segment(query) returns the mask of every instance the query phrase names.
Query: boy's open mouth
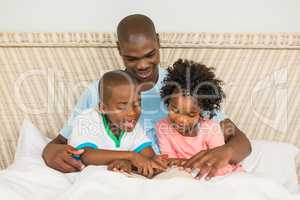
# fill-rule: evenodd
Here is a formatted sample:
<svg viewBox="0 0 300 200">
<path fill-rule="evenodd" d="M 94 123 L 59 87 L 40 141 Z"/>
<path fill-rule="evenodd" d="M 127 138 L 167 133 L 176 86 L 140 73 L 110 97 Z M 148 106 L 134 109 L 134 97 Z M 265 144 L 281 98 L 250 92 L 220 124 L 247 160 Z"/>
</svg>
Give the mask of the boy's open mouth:
<svg viewBox="0 0 300 200">
<path fill-rule="evenodd" d="M 126 119 L 124 122 L 124 127 L 125 125 L 126 129 L 130 130 L 134 129 L 135 126 L 137 122 L 137 120 L 133 119 Z"/>
</svg>

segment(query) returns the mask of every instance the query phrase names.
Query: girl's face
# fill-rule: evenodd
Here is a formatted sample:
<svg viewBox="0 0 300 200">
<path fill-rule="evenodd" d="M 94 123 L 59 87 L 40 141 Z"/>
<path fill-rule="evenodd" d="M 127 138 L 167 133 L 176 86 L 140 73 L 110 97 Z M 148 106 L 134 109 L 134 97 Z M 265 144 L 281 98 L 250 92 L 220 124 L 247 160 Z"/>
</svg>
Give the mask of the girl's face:
<svg viewBox="0 0 300 200">
<path fill-rule="evenodd" d="M 180 93 L 177 93 L 173 94 L 169 102 L 168 111 L 169 109 L 169 114 L 168 116 L 170 121 L 172 125 L 181 135 L 186 136 L 195 136 L 194 134 L 196 133 L 197 127 L 198 122 L 199 124 L 200 116 L 200 112 L 201 110 L 198 104 L 198 102 L 196 98 L 192 96 L 185 96 Z"/>
</svg>

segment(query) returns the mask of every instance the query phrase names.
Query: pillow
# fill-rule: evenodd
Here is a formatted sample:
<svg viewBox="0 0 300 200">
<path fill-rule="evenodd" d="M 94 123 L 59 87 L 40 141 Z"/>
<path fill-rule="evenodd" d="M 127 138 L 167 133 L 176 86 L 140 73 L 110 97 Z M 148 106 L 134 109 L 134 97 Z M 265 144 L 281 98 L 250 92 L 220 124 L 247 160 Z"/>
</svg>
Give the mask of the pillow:
<svg viewBox="0 0 300 200">
<path fill-rule="evenodd" d="M 72 185 L 64 174 L 46 166 L 42 158 L 42 152 L 49 140 L 32 124 L 30 120 L 25 119 L 22 124 L 19 137 L 14 161 L 12 165 L 5 170 L 0 171 L 0 187 L 1 199 L 19 200 L 24 199 L 56 199 L 68 189 Z"/>
<path fill-rule="evenodd" d="M 295 191 L 297 188 L 297 173 L 295 161 L 296 157 L 299 152 L 299 149 L 293 145 L 285 143 L 275 142 L 260 140 L 251 140 L 252 148 L 252 152 L 249 157 L 246 158 L 242 163 L 247 172 L 262 174 L 267 176 L 273 179 L 281 184 L 291 191 Z"/>
<path fill-rule="evenodd" d="M 17 147 L 15 155 L 15 161 L 21 158 L 29 157 L 33 158 L 41 158 L 43 150 L 46 145 L 50 140 L 41 133 L 32 123 L 29 119 L 24 119 L 24 120 L 21 127 L 20 134 L 17 145 Z"/>
</svg>

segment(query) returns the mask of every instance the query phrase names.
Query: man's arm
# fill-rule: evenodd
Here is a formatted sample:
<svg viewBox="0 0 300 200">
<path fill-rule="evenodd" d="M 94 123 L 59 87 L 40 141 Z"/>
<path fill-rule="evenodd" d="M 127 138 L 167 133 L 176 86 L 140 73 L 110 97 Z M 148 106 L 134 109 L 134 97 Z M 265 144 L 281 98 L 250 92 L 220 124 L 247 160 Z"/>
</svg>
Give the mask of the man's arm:
<svg viewBox="0 0 300 200">
<path fill-rule="evenodd" d="M 83 110 L 97 106 L 99 100 L 98 93 L 98 81 L 94 81 L 83 93 L 80 97 L 68 120 L 65 124 L 59 135 L 48 144 L 44 149 L 42 156 L 45 162 L 49 167 L 54 169 L 65 173 L 78 171 L 84 168 L 84 166 L 81 161 L 77 161 L 70 156 L 71 154 L 80 155 L 84 151 L 77 151 L 71 146 L 67 145 L 67 137 L 71 134 L 73 121 L 78 114 Z"/>
<path fill-rule="evenodd" d="M 48 166 L 54 169 L 65 173 L 74 172 L 82 170 L 84 166 L 81 161 L 76 160 L 70 156 L 72 154 L 79 155 L 83 153 L 83 149 L 78 151 L 76 149 L 69 145 L 67 145 L 67 139 L 60 135 L 57 136 L 57 137 L 47 144 L 43 151 L 42 156 L 47 166 Z"/>
<path fill-rule="evenodd" d="M 189 171 L 196 168 L 200 170 L 200 178 L 206 174 L 208 174 L 205 179 L 209 179 L 214 176 L 217 171 L 222 168 L 229 164 L 234 164 L 239 162 L 246 158 L 251 152 L 251 146 L 250 142 L 243 132 L 239 129 L 236 126 L 230 119 L 226 119 L 221 122 L 221 128 L 224 134 L 225 139 L 226 143 L 222 146 L 217 147 L 212 149 L 202 151 L 195 155 L 191 158 L 184 164 L 184 168 Z"/>
<path fill-rule="evenodd" d="M 244 133 L 229 119 L 225 119 L 220 123 L 222 131 L 223 131 L 225 139 L 225 143 L 227 143 L 223 146 L 226 146 L 232 149 L 232 157 L 230 162 L 232 163 L 236 163 L 240 162 L 248 156 L 251 152 L 252 151 L 250 142 Z"/>
</svg>

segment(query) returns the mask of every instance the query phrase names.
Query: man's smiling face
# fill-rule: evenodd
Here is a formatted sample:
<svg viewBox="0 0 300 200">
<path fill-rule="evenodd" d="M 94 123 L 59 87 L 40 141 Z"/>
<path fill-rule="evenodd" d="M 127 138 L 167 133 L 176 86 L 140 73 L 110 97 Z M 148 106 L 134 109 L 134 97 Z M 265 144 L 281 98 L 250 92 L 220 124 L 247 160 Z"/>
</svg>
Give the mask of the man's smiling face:
<svg viewBox="0 0 300 200">
<path fill-rule="evenodd" d="M 130 37 L 129 41 L 119 42 L 118 45 L 120 54 L 122 58 L 127 71 L 141 83 L 150 82 L 156 82 L 158 75 L 158 65 L 160 61 L 159 46 L 159 42 L 158 37 L 152 38 L 142 35 L 138 35 Z"/>
</svg>

